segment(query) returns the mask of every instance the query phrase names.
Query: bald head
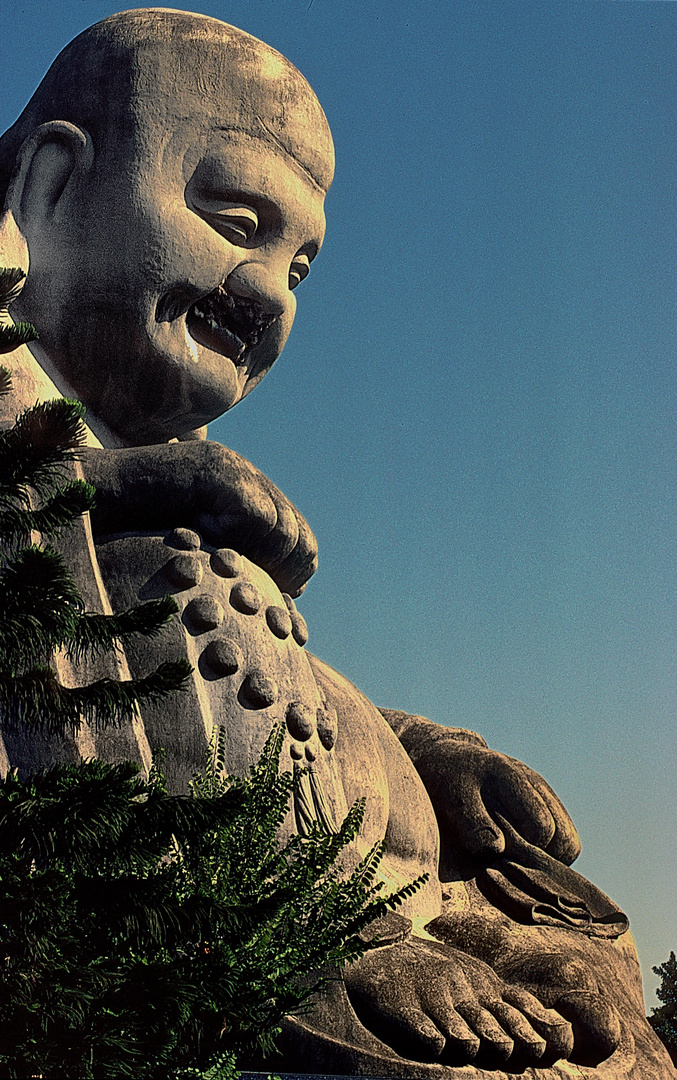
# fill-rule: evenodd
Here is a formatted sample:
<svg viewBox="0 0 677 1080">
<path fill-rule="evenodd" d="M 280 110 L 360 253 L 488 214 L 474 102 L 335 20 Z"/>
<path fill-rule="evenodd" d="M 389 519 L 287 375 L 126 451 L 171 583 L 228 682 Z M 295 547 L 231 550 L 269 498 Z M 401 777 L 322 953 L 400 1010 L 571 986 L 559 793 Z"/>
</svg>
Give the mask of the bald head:
<svg viewBox="0 0 677 1080">
<path fill-rule="evenodd" d="M 110 16 L 79 36 L 60 54 L 16 124 L 0 139 L 0 184 L 4 185 L 5 219 L 13 219 L 28 248 L 29 278 L 13 312 L 38 326 L 41 341 L 31 349 L 60 389 L 86 403 L 89 421 L 101 438 L 131 444 L 166 441 L 201 427 L 245 397 L 267 373 L 286 341 L 296 312 L 296 288 L 307 275 L 324 236 L 324 197 L 333 174 L 333 148 L 327 122 L 315 95 L 299 72 L 275 50 L 244 32 L 202 15 L 150 7 Z"/>
<path fill-rule="evenodd" d="M 162 138 L 184 115 L 193 125 L 198 117 L 206 127 L 238 131 L 268 143 L 271 149 L 289 155 L 325 193 L 333 176 L 333 148 L 327 121 L 314 93 L 299 71 L 276 50 L 241 30 L 207 16 L 163 8 L 143 8 L 112 15 L 80 34 L 59 54 L 19 119 L 0 140 L 0 198 L 5 196 L 21 146 L 41 124 L 56 120 L 67 121 L 87 130 L 97 153 L 109 142 L 119 146 L 133 139 Z"/>
</svg>

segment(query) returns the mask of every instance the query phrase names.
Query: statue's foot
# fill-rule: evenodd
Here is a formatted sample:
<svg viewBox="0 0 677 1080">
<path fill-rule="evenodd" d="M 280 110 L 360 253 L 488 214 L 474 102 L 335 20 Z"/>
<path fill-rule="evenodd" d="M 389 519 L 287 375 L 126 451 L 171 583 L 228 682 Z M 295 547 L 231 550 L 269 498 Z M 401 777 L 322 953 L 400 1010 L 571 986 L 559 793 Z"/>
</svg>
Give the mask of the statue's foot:
<svg viewBox="0 0 677 1080">
<path fill-rule="evenodd" d="M 571 1024 L 574 1036 L 574 1046 L 570 1056 L 572 1063 L 593 1068 L 611 1056 L 621 1043 L 622 1033 L 619 1013 L 602 991 L 595 975 L 582 958 L 572 955 L 545 953 L 497 964 L 501 977 L 512 985 L 516 983 L 538 997 L 543 1004 L 559 1013 Z"/>
<path fill-rule="evenodd" d="M 374 950 L 345 970 L 345 984 L 352 1006 L 364 1026 L 404 1058 L 456 1066 L 471 1064 L 484 1069 L 506 1068 L 513 1073 L 535 1066 L 546 1067 L 561 1058 L 569 1058 L 574 1042 L 571 1024 L 559 1013 L 543 1006 L 529 990 L 504 983 L 485 963 L 442 944 L 412 937 L 405 942 Z"/>
<path fill-rule="evenodd" d="M 530 993 L 544 1006 L 557 1012 L 571 1024 L 575 1043 L 568 1059 L 576 1065 L 595 1067 L 610 1057 L 621 1044 L 622 1034 L 620 1015 L 603 983 L 606 956 L 610 943 L 591 942 L 579 935 L 570 935 L 579 945 L 565 943 L 565 935 L 550 928 L 519 927 L 497 911 L 483 919 L 477 911 L 470 913 L 448 913 L 428 925 L 427 929 L 446 943 L 465 950 L 485 961 L 504 983 L 515 989 L 520 988 Z"/>
</svg>

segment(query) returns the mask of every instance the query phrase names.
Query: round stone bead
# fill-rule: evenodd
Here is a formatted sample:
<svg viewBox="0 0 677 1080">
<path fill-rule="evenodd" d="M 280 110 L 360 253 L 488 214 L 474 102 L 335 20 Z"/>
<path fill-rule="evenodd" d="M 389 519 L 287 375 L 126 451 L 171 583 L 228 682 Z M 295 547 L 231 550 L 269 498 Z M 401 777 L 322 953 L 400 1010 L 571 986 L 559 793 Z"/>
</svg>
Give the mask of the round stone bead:
<svg viewBox="0 0 677 1080">
<path fill-rule="evenodd" d="M 305 756 L 308 761 L 312 762 L 316 760 L 316 754 L 311 746 L 307 745 L 305 748 Z"/>
<path fill-rule="evenodd" d="M 242 572 L 243 566 L 243 559 L 235 550 L 225 548 L 214 551 L 210 558 L 210 564 L 213 571 L 220 576 L 225 577 L 236 577 Z"/>
<path fill-rule="evenodd" d="M 291 617 L 287 609 L 277 606 L 272 606 L 267 608 L 266 613 L 266 621 L 272 633 L 277 637 L 283 640 L 287 638 L 292 630 L 292 622 Z"/>
<path fill-rule="evenodd" d="M 173 585 L 183 589 L 194 587 L 201 582 L 203 575 L 203 568 L 198 558 L 194 554 L 186 552 L 175 556 L 166 564 L 165 569 L 167 576 Z"/>
<path fill-rule="evenodd" d="M 169 546 L 183 551 L 199 550 L 201 546 L 201 538 L 197 533 L 189 529 L 183 528 L 177 528 L 170 532 L 165 538 L 165 543 Z"/>
<path fill-rule="evenodd" d="M 313 709 L 302 702 L 296 701 L 291 703 L 287 708 L 286 717 L 287 728 L 292 738 L 302 742 L 308 740 L 313 734 L 316 729 L 316 721 Z"/>
<path fill-rule="evenodd" d="M 184 610 L 183 618 L 188 627 L 199 633 L 203 633 L 217 628 L 223 620 L 224 611 L 220 603 L 215 599 L 209 596 L 199 596 L 190 601 Z"/>
<path fill-rule="evenodd" d="M 234 641 L 224 638 L 215 638 L 209 643 L 204 651 L 203 656 L 209 666 L 217 676 L 222 677 L 234 674 L 240 667 L 242 663 L 242 654 L 240 648 Z"/>
<path fill-rule="evenodd" d="M 317 729 L 319 738 L 322 744 L 327 750 L 331 750 L 335 744 L 337 735 L 337 715 L 335 710 L 332 708 L 319 707 L 317 711 Z"/>
<path fill-rule="evenodd" d="M 307 625 L 303 617 L 296 611 L 291 615 L 292 627 L 292 635 L 299 646 L 303 646 L 307 643 L 309 635 Z"/>
<path fill-rule="evenodd" d="M 235 585 L 232 589 L 230 595 L 230 603 L 237 610 L 244 614 L 253 615 L 258 612 L 262 604 L 262 599 L 261 595 L 254 585 L 248 582 L 243 582 Z"/>
<path fill-rule="evenodd" d="M 278 696 L 278 684 L 264 672 L 255 670 L 247 675 L 240 689 L 240 697 L 243 704 L 248 707 L 257 710 L 266 708 L 274 704 Z"/>
<path fill-rule="evenodd" d="M 297 743 L 292 743 L 290 747 L 290 754 L 293 760 L 298 761 L 302 760 L 303 756 L 303 750 L 301 746 Z"/>
</svg>

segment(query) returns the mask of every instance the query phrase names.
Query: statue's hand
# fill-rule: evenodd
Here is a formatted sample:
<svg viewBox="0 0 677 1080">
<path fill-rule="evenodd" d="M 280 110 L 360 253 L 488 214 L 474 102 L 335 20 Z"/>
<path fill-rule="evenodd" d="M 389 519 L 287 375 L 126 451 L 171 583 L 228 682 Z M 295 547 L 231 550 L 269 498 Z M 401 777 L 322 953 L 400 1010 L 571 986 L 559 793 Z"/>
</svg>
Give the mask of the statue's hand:
<svg viewBox="0 0 677 1080">
<path fill-rule="evenodd" d="M 88 449 L 82 452 L 83 474 L 98 489 L 92 519 L 94 531 L 99 534 L 138 529 L 185 527 L 195 529 L 211 544 L 234 548 L 268 572 L 281 590 L 296 598 L 317 568 L 317 544 L 307 522 L 280 490 L 247 460 L 218 442 L 194 441 L 163 445 L 120 449 Z"/>
<path fill-rule="evenodd" d="M 269 573 L 280 589 L 294 597 L 298 596 L 317 568 L 317 541 L 304 517 L 285 496 L 266 476 L 240 455 L 220 444 L 206 442 L 201 444 L 208 452 L 208 461 L 200 475 L 199 484 L 202 494 L 196 507 L 195 528 L 209 541 L 235 548 Z"/>
<path fill-rule="evenodd" d="M 504 818 L 522 838 L 567 865 L 574 861 L 580 851 L 580 843 L 574 825 L 558 797 L 541 776 L 519 761 L 490 749 L 478 734 L 461 729 L 444 727 L 425 718 L 400 711 L 381 708 L 381 713 L 406 750 L 420 775 L 433 804 L 439 824 L 443 849 L 460 850 L 471 857 L 489 860 L 501 855 L 505 848 L 505 839 L 498 817 Z"/>
<path fill-rule="evenodd" d="M 559 1014 L 545 1007 L 530 993 L 504 984 L 486 964 L 450 947 L 412 937 L 403 943 L 372 951 L 346 969 L 344 976 L 348 995 L 361 1023 L 405 1058 L 460 1066 L 469 1063 L 494 1069 L 509 1062 L 511 1071 L 520 1071 L 529 1066 L 546 1065 L 571 1054 L 574 1040 L 571 1025 Z"/>
<path fill-rule="evenodd" d="M 574 861 L 580 851 L 580 842 L 572 821 L 558 797 L 541 776 L 520 761 L 482 746 L 456 739 L 451 734 L 446 738 L 440 736 L 428 744 L 415 762 L 431 798 L 443 833 L 448 830 L 456 842 L 471 856 L 489 858 L 502 854 L 505 848 L 505 838 L 497 819 L 500 814 L 526 840 L 567 865 Z"/>
</svg>

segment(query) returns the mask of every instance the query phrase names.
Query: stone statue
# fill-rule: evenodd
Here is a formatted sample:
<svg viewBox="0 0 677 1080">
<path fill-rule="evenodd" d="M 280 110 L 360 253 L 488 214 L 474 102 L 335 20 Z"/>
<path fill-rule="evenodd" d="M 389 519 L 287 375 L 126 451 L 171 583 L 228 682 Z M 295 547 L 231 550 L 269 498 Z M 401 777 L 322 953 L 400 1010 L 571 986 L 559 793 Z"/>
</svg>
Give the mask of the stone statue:
<svg viewBox="0 0 677 1080">
<path fill-rule="evenodd" d="M 233 451 L 205 440 L 205 425 L 251 392 L 281 352 L 294 318 L 297 292 L 323 242 L 325 195 L 333 173 L 332 141 L 324 114 L 303 76 L 272 48 L 240 31 L 205 16 L 154 8 L 113 15 L 81 35 L 60 54 L 18 121 L 0 140 L 0 264 L 25 267 L 29 278 L 11 313 L 38 326 L 40 342 L 13 355 L 15 393 L 4 422 L 23 406 L 59 393 L 79 397 L 86 405 L 91 441 L 78 468 L 98 487 L 96 511 L 62 542 L 90 609 L 109 610 L 172 591 L 182 615 L 159 642 L 142 641 L 117 661 L 116 676 L 144 672 L 162 658 L 188 654 L 195 670 L 188 693 L 137 716 L 113 734 L 84 726 L 73 740 L 29 740 L 5 732 L 3 762 L 23 769 L 88 754 L 148 761 L 151 748 L 165 746 L 167 778 L 178 789 L 201 764 L 215 723 L 226 727 L 229 771 L 245 770 L 256 757 L 273 720 L 286 721 L 285 768 L 301 770 L 302 779 L 287 826 L 302 833 L 317 819 L 331 829 L 356 797 L 367 796 L 367 811 L 354 858 L 385 835 L 384 879 L 393 888 L 428 871 L 429 880 L 401 912 L 379 926 L 380 944 L 323 994 L 312 1014 L 286 1022 L 282 1059 L 289 1068 L 417 1078 L 503 1077 L 526 1070 L 536 1080 L 577 1077 L 662 1079 L 677 1075 L 644 1018 L 638 966 L 624 916 L 603 894 L 568 867 L 580 850 L 574 826 L 547 783 L 522 763 L 489 749 L 479 735 L 372 705 L 352 684 L 305 650 L 308 631 L 295 603 L 316 566 L 316 540 L 303 517 L 268 479 Z M 92 677 L 59 661 L 63 680 Z"/>
</svg>

